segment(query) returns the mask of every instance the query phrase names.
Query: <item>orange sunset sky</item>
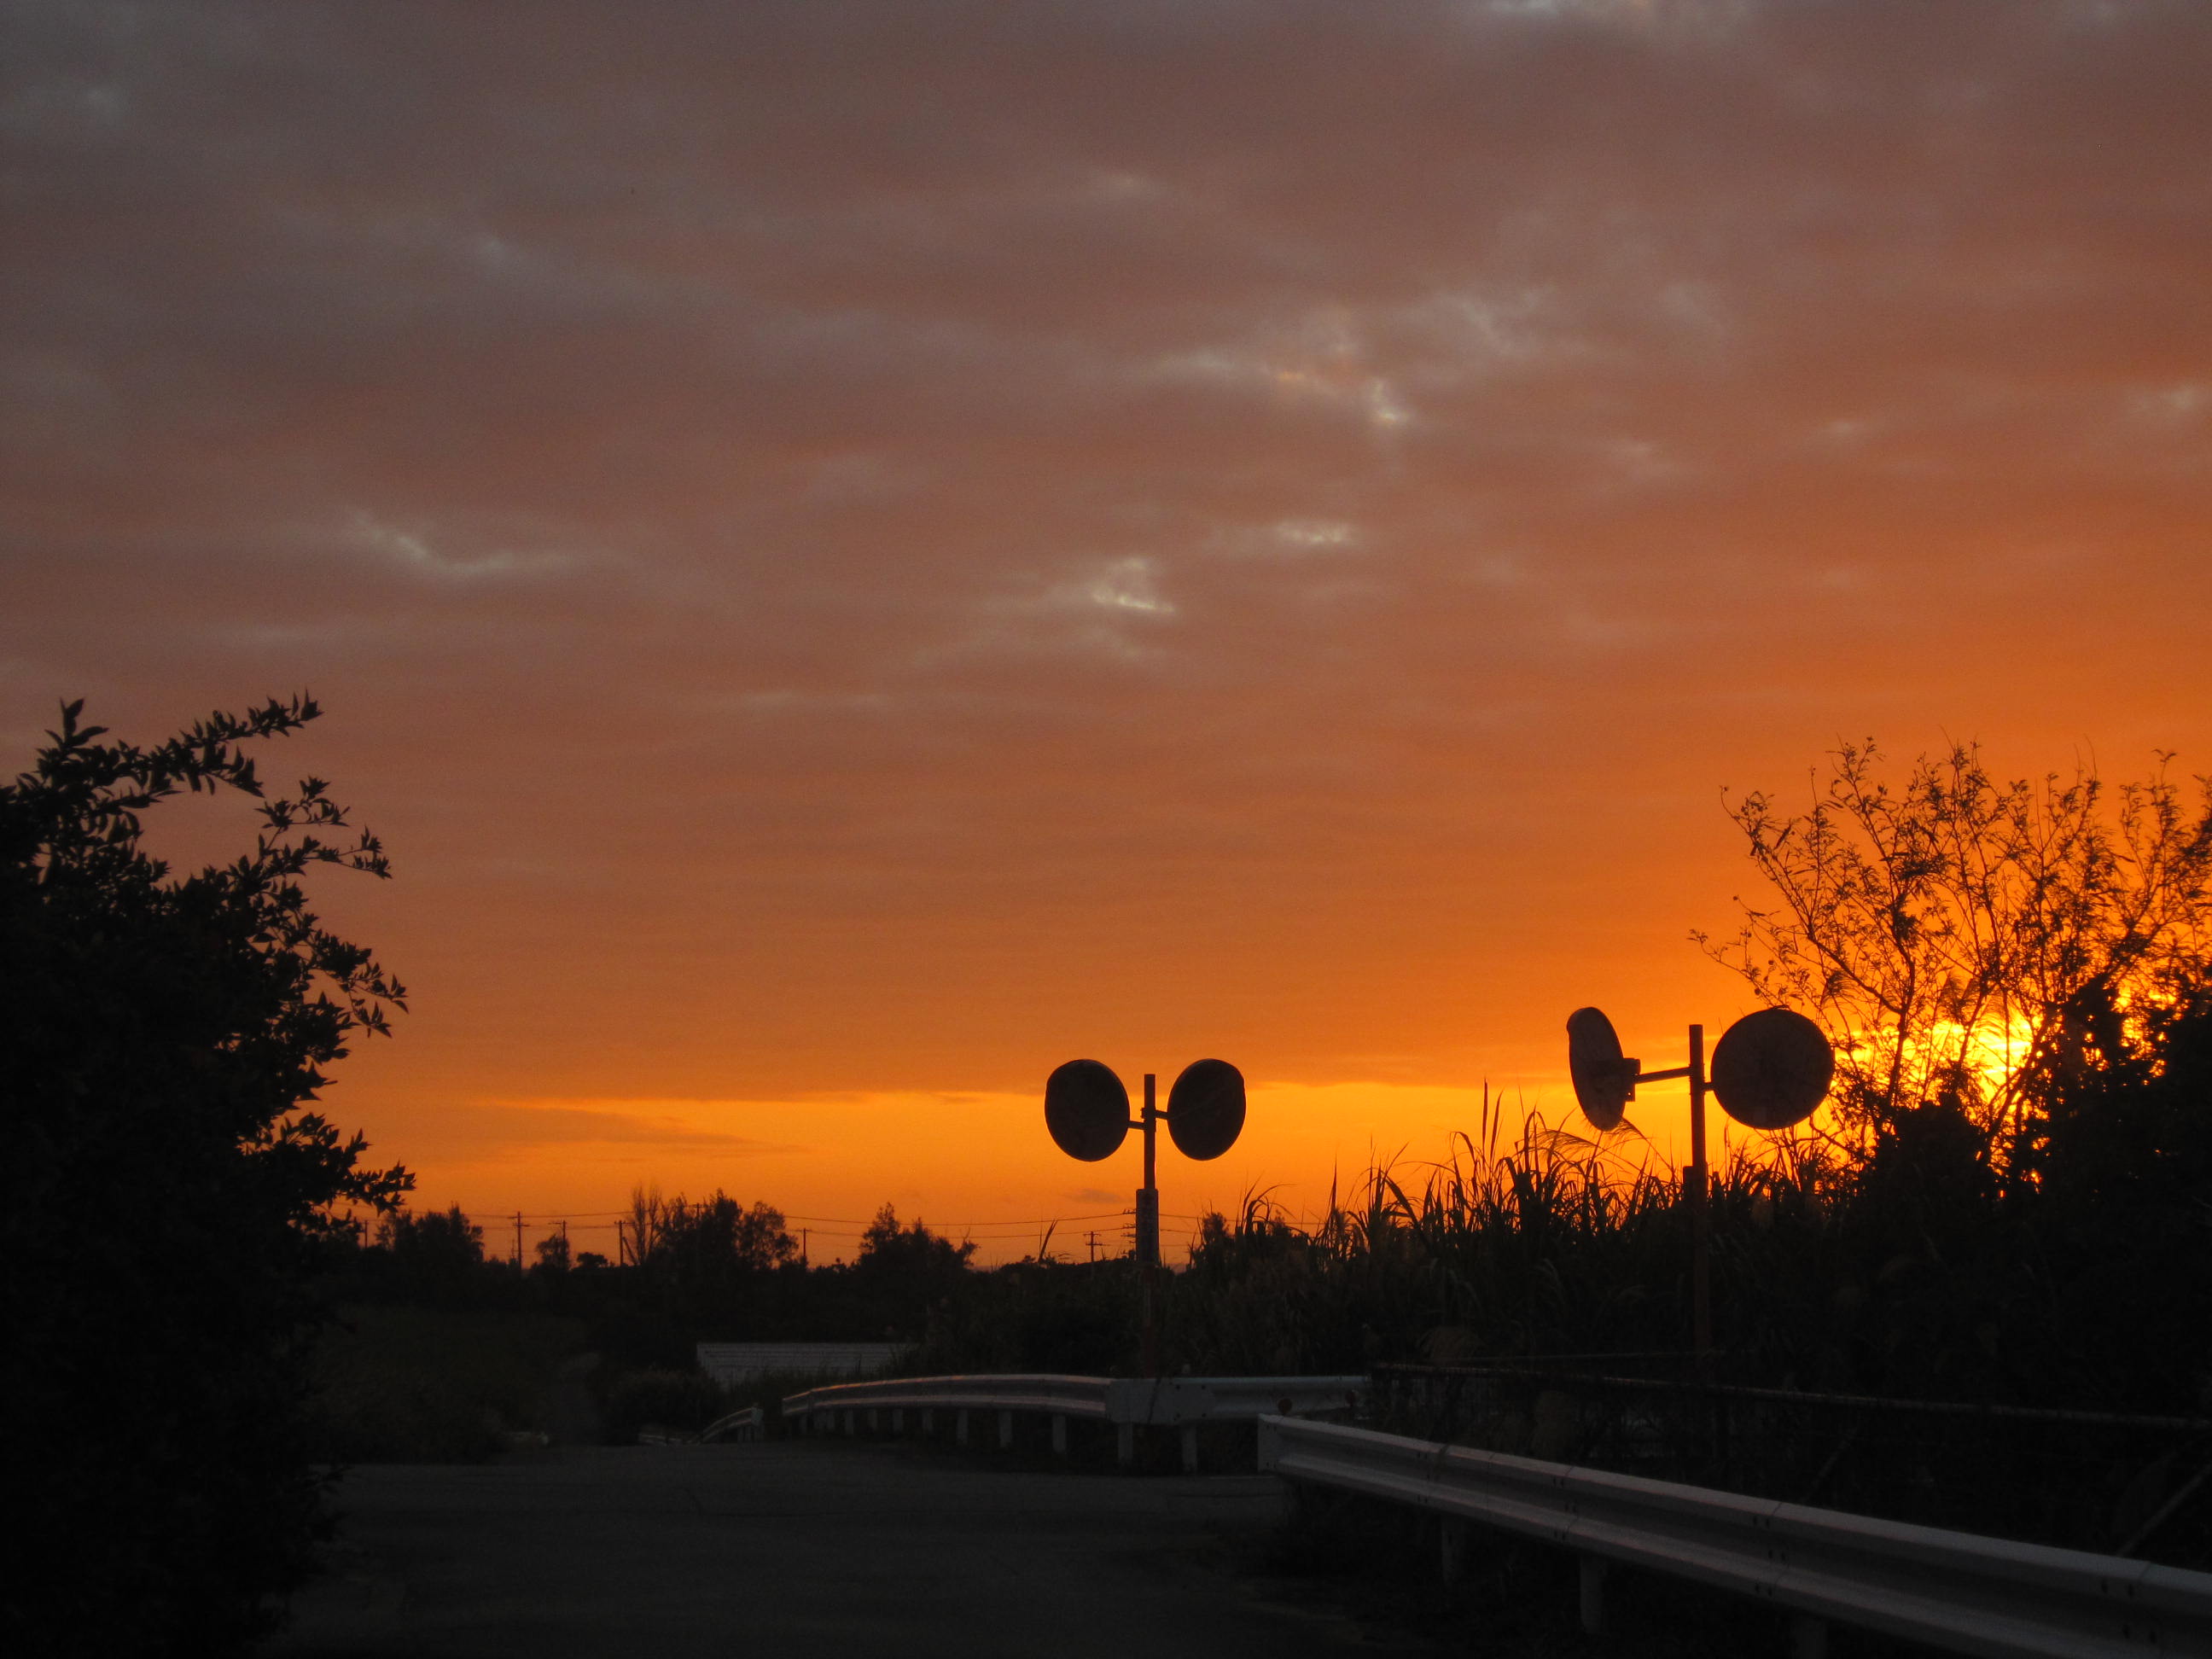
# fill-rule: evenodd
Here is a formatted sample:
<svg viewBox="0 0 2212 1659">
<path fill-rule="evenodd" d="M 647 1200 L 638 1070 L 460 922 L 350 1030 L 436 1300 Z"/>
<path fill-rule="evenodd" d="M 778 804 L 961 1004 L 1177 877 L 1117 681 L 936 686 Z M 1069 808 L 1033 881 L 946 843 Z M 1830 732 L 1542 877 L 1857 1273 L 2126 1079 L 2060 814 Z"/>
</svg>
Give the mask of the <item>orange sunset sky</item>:
<svg viewBox="0 0 2212 1659">
<path fill-rule="evenodd" d="M 2197 2 L 1293 3 L 127 4 L 4 5 L 5 240 L 0 260 L 0 767 L 23 766 L 64 696 L 142 742 L 213 708 L 308 688 L 328 716 L 263 763 L 274 779 L 320 773 L 388 844 L 396 880 L 325 874 L 321 909 L 408 982 L 412 1011 L 341 1065 L 325 1107 L 419 1174 L 418 1204 L 570 1218 L 581 1249 L 638 1183 L 776 1203 L 831 1257 L 882 1201 L 979 1238 L 987 1261 L 1114 1232 L 1138 1163 L 1072 1164 L 1044 1135 L 1043 1078 L 1080 1054 L 1138 1078 L 1218 1054 L 1251 1081 L 1246 1138 L 1218 1164 L 1161 1158 L 1171 1218 L 1263 1188 L 1304 1213 L 1377 1156 L 1437 1159 L 1492 1090 L 1564 1122 L 1564 1018 L 1595 1000 L 1653 1066 L 1754 1005 L 1686 941 L 1757 895 L 1722 791 L 1793 793 L 1838 740 L 1874 735 L 1896 757 L 1978 738 L 1998 772 L 2212 770 L 2212 9 Z M 190 858 L 237 848 L 253 821 L 236 798 L 163 810 L 162 845 Z M 1662 1152 L 1684 1138 L 1679 1085 L 1634 1109 Z"/>
</svg>

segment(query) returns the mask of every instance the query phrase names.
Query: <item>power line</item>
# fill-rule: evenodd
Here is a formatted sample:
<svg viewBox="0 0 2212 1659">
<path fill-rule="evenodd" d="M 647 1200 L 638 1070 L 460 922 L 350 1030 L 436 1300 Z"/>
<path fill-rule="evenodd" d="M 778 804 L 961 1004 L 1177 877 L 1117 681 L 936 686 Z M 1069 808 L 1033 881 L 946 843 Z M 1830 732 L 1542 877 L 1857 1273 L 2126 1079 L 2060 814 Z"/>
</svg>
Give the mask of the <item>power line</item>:
<svg viewBox="0 0 2212 1659">
<path fill-rule="evenodd" d="M 917 1215 L 933 1231 L 999 1227 L 1024 1228 L 1126 1218 L 1133 1212 L 1123 1210 L 1057 1217 L 935 1221 Z M 503 1212 L 504 1219 L 534 1224 L 556 1224 L 562 1222 L 602 1227 L 630 1218 L 633 1211 L 626 1209 L 605 1212 Z M 803 1223 L 813 1227 L 843 1226 L 865 1230 L 876 1225 L 876 1218 L 833 1218 L 778 1212 L 786 1223 Z M 1196 1220 L 1201 1218 L 1162 1212 L 1164 1218 Z"/>
</svg>

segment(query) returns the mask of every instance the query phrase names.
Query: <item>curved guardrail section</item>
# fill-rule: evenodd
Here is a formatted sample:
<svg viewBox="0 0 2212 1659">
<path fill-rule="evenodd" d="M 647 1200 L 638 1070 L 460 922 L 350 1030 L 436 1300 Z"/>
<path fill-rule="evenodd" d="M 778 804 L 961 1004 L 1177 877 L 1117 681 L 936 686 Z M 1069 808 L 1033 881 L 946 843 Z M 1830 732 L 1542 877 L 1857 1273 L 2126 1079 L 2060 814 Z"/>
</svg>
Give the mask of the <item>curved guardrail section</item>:
<svg viewBox="0 0 2212 1659">
<path fill-rule="evenodd" d="M 1125 1465 L 1133 1461 L 1134 1430 L 1140 1426 L 1175 1427 L 1181 1431 L 1183 1468 L 1196 1468 L 1198 1426 L 1207 1422 L 1252 1420 L 1267 1413 L 1286 1417 L 1356 1409 L 1368 1388 L 1364 1376 L 1281 1377 L 1128 1379 L 1056 1375 L 963 1375 L 867 1381 L 819 1387 L 783 1399 L 782 1417 L 809 1431 L 825 1423 L 854 1431 L 864 1413 L 873 1428 L 890 1412 L 894 1432 L 902 1431 L 906 1412 L 922 1413 L 925 1430 L 937 1410 L 955 1413 L 957 1437 L 965 1444 L 971 1412 L 998 1413 L 1000 1445 L 1011 1444 L 1013 1414 L 1044 1414 L 1054 1419 L 1054 1449 L 1066 1451 L 1066 1423 L 1072 1419 L 1109 1421 L 1116 1426 L 1118 1460 Z"/>
<path fill-rule="evenodd" d="M 764 1433 L 765 1414 L 762 1407 L 755 1406 L 739 1409 L 714 1420 L 699 1432 L 697 1438 L 701 1443 L 713 1443 L 727 1440 L 744 1442 L 760 1440 Z"/>
<path fill-rule="evenodd" d="M 859 1411 L 951 1409 L 1044 1413 L 1058 1416 L 1105 1419 L 1112 1378 L 1058 1375 L 1006 1375 L 1002 1376 L 955 1376 L 879 1380 L 825 1385 L 784 1398 L 781 1407 L 785 1420 L 805 1422 Z"/>
<path fill-rule="evenodd" d="M 1967 1654 L 2035 1659 L 2141 1659 L 2144 1654 L 2212 1656 L 2212 1574 L 1946 1530 L 1341 1426 L 1268 1416 L 1260 1419 L 1260 1467 L 1292 1481 L 1331 1487 L 1543 1539 L 1583 1555 L 1584 1625 L 1598 1626 L 1604 1563 L 1627 1563 L 1765 1601 L 1799 1615 L 1799 1651 L 1819 1651 L 1826 1621 L 1848 1624 Z"/>
</svg>

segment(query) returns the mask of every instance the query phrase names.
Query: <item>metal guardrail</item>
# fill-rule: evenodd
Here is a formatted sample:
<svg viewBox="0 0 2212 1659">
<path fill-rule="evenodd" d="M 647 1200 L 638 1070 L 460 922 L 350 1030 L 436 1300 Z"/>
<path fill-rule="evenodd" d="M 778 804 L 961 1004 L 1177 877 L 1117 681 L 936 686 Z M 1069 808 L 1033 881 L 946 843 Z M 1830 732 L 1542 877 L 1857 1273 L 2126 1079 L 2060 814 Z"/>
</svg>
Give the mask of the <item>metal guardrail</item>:
<svg viewBox="0 0 2212 1659">
<path fill-rule="evenodd" d="M 712 1443 L 724 1440 L 757 1441 L 764 1437 L 765 1414 L 762 1407 L 754 1406 L 739 1409 L 715 1420 L 701 1431 L 697 1437 L 701 1443 Z"/>
<path fill-rule="evenodd" d="M 1117 1460 L 1125 1466 L 1133 1462 L 1136 1429 L 1173 1426 L 1180 1431 L 1182 1467 L 1194 1472 L 1200 1424 L 1256 1419 L 1264 1414 L 1296 1416 L 1356 1408 L 1368 1388 L 1365 1376 L 1126 1379 L 1055 1375 L 967 1375 L 871 1381 L 819 1387 L 784 1399 L 782 1416 L 810 1432 L 824 1424 L 856 1433 L 863 1416 L 872 1431 L 888 1412 L 892 1433 L 904 1432 L 906 1413 L 915 1413 L 923 1433 L 933 1432 L 936 1412 L 953 1413 L 957 1441 L 968 1444 L 971 1413 L 996 1413 L 1000 1447 L 1012 1445 L 1015 1414 L 1042 1414 L 1052 1419 L 1054 1450 L 1065 1455 L 1068 1419 L 1109 1421 L 1116 1428 Z"/>
<path fill-rule="evenodd" d="M 763 1437 L 766 1415 L 758 1406 L 742 1408 L 718 1419 L 696 1432 L 670 1429 L 654 1423 L 643 1425 L 637 1433 L 637 1443 L 641 1445 L 673 1446 L 712 1443 L 726 1441 L 757 1441 Z"/>
<path fill-rule="evenodd" d="M 2156 1415 L 1980 1401 L 1844 1395 L 1606 1370 L 1574 1371 L 1547 1358 L 1443 1365 L 1377 1364 L 1364 1425 L 1426 1440 L 1449 1441 L 1956 1530 L 2125 1557 L 2145 1554 L 2154 1538 L 2166 1540 L 2165 1559 L 2205 1567 L 2212 1538 L 2212 1416 Z M 1585 1356 L 1608 1368 L 1615 1356 Z"/>
<path fill-rule="evenodd" d="M 1822 1652 L 1828 1622 L 1848 1624 L 1967 1654 L 2035 1659 L 2141 1659 L 2144 1654 L 2212 1656 L 2212 1574 L 1890 1521 L 1353 1428 L 1265 1415 L 1260 1420 L 1259 1467 L 1291 1480 L 1334 1488 L 1542 1539 L 1582 1556 L 1583 1621 L 1594 1632 L 1601 1622 L 1604 1567 L 1617 1561 L 1765 1601 L 1795 1614 L 1795 1648 L 1802 1656 Z M 1443 1541 L 1447 1571 L 1452 1571 L 1462 1541 L 1449 1525 Z"/>
</svg>

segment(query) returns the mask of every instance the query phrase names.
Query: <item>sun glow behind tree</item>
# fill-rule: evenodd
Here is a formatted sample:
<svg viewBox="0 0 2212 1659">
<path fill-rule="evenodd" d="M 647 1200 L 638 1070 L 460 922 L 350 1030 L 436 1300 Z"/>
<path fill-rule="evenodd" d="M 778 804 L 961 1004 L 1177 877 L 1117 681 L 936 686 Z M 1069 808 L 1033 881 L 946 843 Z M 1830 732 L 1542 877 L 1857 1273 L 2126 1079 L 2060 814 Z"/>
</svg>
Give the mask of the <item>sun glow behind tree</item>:
<svg viewBox="0 0 2212 1659">
<path fill-rule="evenodd" d="M 2093 768 L 1998 784 L 1970 743 L 1916 761 L 1896 788 L 1879 775 L 1882 756 L 1872 741 L 1841 746 L 1808 812 L 1792 816 L 1757 791 L 1731 808 L 1754 861 L 1781 901 L 1770 909 L 1747 903 L 1741 932 L 1727 940 L 1693 937 L 1770 1002 L 1801 1008 L 1819 1021 L 1837 1048 L 1838 1083 L 1821 1132 L 1863 1143 L 1899 1113 L 1932 1103 L 1963 1111 L 1987 1139 L 2022 1130 L 2022 1079 L 2052 1060 L 2070 1018 L 2092 1001 L 2111 1006 L 2137 1024 L 2182 988 L 2203 957 L 2212 907 L 2212 781 L 2199 776 L 2193 808 L 2160 758 L 2150 778 L 2107 789 Z"/>
</svg>

